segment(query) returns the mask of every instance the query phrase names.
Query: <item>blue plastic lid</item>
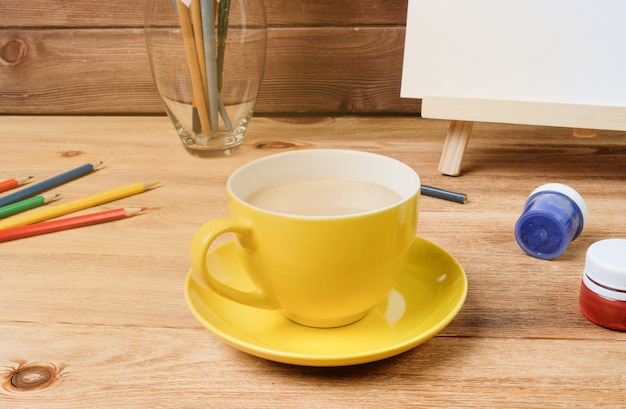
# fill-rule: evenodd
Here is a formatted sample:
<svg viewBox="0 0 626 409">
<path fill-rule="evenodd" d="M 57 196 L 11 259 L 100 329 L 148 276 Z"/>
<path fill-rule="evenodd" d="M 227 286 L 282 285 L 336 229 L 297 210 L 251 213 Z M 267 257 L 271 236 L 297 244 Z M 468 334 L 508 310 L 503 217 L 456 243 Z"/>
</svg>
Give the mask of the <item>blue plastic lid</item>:
<svg viewBox="0 0 626 409">
<path fill-rule="evenodd" d="M 516 238 L 518 243 L 523 250 L 530 255 L 537 258 L 549 260 L 557 257 L 565 251 L 569 244 L 569 240 L 566 228 L 563 225 L 558 219 L 549 214 L 534 214 L 530 213 L 522 216 L 518 221 L 516 225 Z"/>
<path fill-rule="evenodd" d="M 571 241 L 575 239 L 582 231 L 587 215 L 587 208 L 581 196 L 571 188 L 565 185 L 554 183 L 550 183 L 539 187 L 533 191 L 525 203 L 525 207 L 523 213 L 518 220 L 515 227 L 515 234 L 517 242 L 524 251 L 534 257 L 547 260 L 556 258 L 564 252 Z"/>
</svg>

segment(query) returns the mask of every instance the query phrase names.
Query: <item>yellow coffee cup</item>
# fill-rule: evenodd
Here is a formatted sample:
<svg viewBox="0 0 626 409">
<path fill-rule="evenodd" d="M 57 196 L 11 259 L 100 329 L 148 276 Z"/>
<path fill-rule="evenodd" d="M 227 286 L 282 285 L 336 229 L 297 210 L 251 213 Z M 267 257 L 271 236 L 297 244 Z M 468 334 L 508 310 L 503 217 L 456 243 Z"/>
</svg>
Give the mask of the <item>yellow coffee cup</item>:
<svg viewBox="0 0 626 409">
<path fill-rule="evenodd" d="M 192 269 L 201 274 L 212 290 L 228 299 L 254 307 L 280 310 L 290 319 L 303 325 L 317 327 L 336 327 L 353 323 L 364 316 L 390 292 L 405 269 L 417 229 L 420 183 L 419 175 L 406 164 L 386 156 L 353 150 L 329 149 L 312 149 L 291 151 L 267 156 L 244 165 L 233 173 L 227 181 L 228 202 L 230 217 L 212 220 L 204 224 L 194 235 L 190 249 Z M 228 283 L 228 278 L 214 276 L 207 265 L 207 254 L 216 238 L 227 233 L 234 233 L 238 258 L 255 289 L 251 290 L 236 288 Z M 225 266 L 232 260 L 223 260 Z"/>
</svg>

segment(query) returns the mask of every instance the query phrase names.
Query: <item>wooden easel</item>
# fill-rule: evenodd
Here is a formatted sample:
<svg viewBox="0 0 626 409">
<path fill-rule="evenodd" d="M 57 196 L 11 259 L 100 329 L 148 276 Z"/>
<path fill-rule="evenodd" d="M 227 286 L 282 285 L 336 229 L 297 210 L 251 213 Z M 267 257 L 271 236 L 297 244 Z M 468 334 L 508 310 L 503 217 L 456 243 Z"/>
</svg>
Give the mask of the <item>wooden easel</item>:
<svg viewBox="0 0 626 409">
<path fill-rule="evenodd" d="M 409 0 L 408 5 L 401 97 L 422 99 L 422 117 L 451 120 L 439 166 L 440 173 L 453 176 L 461 174 L 461 165 L 474 122 L 493 122 L 574 128 L 574 135 L 594 135 L 594 129 L 626 131 L 626 50 L 623 45 L 626 32 L 623 17 L 626 7 L 624 0 L 607 0 L 600 2 L 561 0 L 510 0 L 506 2 L 494 0 L 446 0 Z"/>
<path fill-rule="evenodd" d="M 494 122 L 549 126 L 569 127 L 573 129 L 573 135 L 577 137 L 592 137 L 596 135 L 596 129 L 601 129 L 626 131 L 626 107 L 615 107 L 527 102 L 489 100 L 437 97 L 424 97 L 422 104 L 422 116 L 428 118 L 451 119 L 443 149 L 438 169 L 441 174 L 452 176 L 460 176 L 462 162 L 470 137 L 474 122 Z"/>
<path fill-rule="evenodd" d="M 449 126 L 439 164 L 438 169 L 440 173 L 450 176 L 460 176 L 462 161 L 467 147 L 474 122 L 472 121 L 466 121 L 452 120 Z M 579 128 L 574 128 L 572 132 L 574 137 L 587 138 L 595 137 L 597 133 L 595 129 Z"/>
</svg>

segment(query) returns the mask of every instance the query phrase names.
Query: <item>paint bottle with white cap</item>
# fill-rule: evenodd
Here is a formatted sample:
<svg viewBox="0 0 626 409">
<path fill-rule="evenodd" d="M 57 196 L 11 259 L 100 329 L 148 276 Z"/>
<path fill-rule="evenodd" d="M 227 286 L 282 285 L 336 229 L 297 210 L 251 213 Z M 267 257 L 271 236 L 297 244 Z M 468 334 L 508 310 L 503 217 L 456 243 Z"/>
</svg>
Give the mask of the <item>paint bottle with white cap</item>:
<svg viewBox="0 0 626 409">
<path fill-rule="evenodd" d="M 584 200 L 580 194 L 572 188 L 566 185 L 558 183 L 550 183 L 540 186 L 531 193 L 525 202 L 523 211 L 515 226 L 515 237 L 521 248 L 528 254 L 537 258 L 549 260 L 560 256 L 566 249 L 571 241 L 577 238 L 582 231 L 587 217 L 588 211 Z"/>
<path fill-rule="evenodd" d="M 615 330 L 626 331 L 626 239 L 612 238 L 595 242 L 588 248 L 580 291 L 579 302 L 579 307 L 584 316 L 592 322 L 598 325 Z"/>
</svg>

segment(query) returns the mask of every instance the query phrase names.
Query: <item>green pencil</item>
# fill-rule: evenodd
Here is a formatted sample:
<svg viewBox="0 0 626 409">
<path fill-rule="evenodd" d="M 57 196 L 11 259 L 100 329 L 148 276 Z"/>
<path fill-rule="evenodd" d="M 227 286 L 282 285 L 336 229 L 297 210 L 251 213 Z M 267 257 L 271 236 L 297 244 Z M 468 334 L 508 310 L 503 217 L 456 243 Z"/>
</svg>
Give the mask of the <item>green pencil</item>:
<svg viewBox="0 0 626 409">
<path fill-rule="evenodd" d="M 47 194 L 45 195 L 40 195 L 25 199 L 15 203 L 0 207 L 0 219 L 38 207 L 55 200 L 57 200 L 62 196 L 59 194 Z"/>
</svg>

